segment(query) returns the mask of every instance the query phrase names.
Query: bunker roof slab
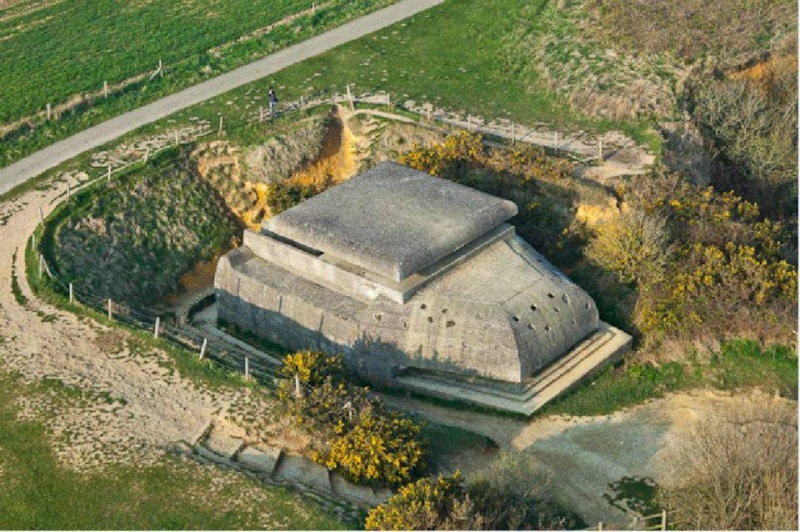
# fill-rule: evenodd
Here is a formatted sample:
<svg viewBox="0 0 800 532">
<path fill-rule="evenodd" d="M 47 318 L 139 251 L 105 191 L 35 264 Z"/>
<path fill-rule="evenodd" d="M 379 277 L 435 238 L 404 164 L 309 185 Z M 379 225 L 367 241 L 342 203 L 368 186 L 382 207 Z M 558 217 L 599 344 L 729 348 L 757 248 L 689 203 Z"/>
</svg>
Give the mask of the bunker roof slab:
<svg viewBox="0 0 800 532">
<path fill-rule="evenodd" d="M 440 178 L 387 161 L 270 219 L 263 224 L 262 230 L 339 259 L 398 282 L 432 264 L 490 231 L 516 214 L 518 207 L 513 203 Z"/>
</svg>

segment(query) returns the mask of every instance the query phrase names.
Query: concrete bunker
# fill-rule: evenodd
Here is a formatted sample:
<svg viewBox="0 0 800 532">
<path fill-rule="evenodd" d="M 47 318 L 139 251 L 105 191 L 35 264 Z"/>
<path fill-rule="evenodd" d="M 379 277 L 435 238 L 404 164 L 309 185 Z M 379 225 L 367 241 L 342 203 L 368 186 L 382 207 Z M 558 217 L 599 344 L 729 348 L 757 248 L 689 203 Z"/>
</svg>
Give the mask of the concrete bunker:
<svg viewBox="0 0 800 532">
<path fill-rule="evenodd" d="M 343 353 L 348 365 L 364 377 L 378 383 L 528 414 L 603 365 L 617 359 L 630 345 L 630 336 L 601 322 L 594 301 L 516 234 L 508 220 L 518 212 L 514 203 L 393 163 L 384 163 L 288 210 L 263 223 L 260 232 L 245 230 L 242 246 L 219 259 L 215 280 L 219 318 L 292 349 L 314 348 Z"/>
</svg>

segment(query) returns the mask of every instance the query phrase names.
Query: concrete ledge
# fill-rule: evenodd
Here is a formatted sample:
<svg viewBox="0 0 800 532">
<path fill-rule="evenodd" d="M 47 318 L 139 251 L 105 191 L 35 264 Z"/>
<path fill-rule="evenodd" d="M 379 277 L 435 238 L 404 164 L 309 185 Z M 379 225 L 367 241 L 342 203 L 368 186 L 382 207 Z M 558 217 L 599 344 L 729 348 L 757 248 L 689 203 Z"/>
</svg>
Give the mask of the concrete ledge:
<svg viewBox="0 0 800 532">
<path fill-rule="evenodd" d="M 333 472 L 330 476 L 331 483 L 334 495 L 343 499 L 354 502 L 360 506 L 370 508 L 386 501 L 377 495 L 370 487 L 355 485 L 346 481 L 340 474 Z"/>
<path fill-rule="evenodd" d="M 303 457 L 285 455 L 278 465 L 274 473 L 275 478 L 280 479 L 295 484 L 301 484 L 318 491 L 327 494 L 333 494 L 330 478 L 330 473 L 327 468 Z"/>
<path fill-rule="evenodd" d="M 272 447 L 264 449 L 248 446 L 241 450 L 237 457 L 237 461 L 244 467 L 251 470 L 271 476 L 274 472 L 283 454 L 282 448 L 276 447 Z"/>
<path fill-rule="evenodd" d="M 248 229 L 244 231 L 243 246 L 251 250 L 256 257 L 280 267 L 306 279 L 346 295 L 362 302 L 367 303 L 381 296 L 400 304 L 404 304 L 420 289 L 432 280 L 438 278 L 449 270 L 463 263 L 498 241 L 512 239 L 515 234 L 514 228 L 507 224 L 501 224 L 482 236 L 462 247 L 421 271 L 410 276 L 399 282 L 364 269 L 327 254 L 316 254 L 272 237 L 268 234 L 259 233 Z"/>
<path fill-rule="evenodd" d="M 502 411 L 530 415 L 555 397 L 569 390 L 610 364 L 617 362 L 631 348 L 632 339 L 628 334 L 601 321 L 601 325 L 596 332 L 579 344 L 565 356 L 557 360 L 532 377 L 528 384 L 515 393 L 506 387 L 497 387 L 493 390 L 491 380 L 476 380 L 474 384 L 458 379 L 447 380 L 440 374 L 429 377 L 419 374 L 411 376 L 399 376 L 394 380 L 398 387 L 438 398 L 461 401 Z"/>
</svg>

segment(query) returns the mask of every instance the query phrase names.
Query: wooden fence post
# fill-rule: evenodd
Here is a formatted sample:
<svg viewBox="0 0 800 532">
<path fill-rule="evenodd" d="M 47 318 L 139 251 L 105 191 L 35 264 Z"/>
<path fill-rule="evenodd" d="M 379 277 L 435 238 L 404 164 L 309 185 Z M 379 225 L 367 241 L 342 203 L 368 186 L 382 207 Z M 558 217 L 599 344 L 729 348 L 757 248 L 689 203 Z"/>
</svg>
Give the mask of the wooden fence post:
<svg viewBox="0 0 800 532">
<path fill-rule="evenodd" d="M 36 249 L 36 237 L 34 232 L 31 236 L 31 248 L 35 253 Z"/>
<path fill-rule="evenodd" d="M 43 276 L 44 262 L 43 255 L 39 253 L 38 270 L 38 276 L 41 280 L 42 274 Z"/>
<path fill-rule="evenodd" d="M 74 303 L 74 292 L 73 283 L 70 282 L 69 285 L 69 303 L 72 304 Z"/>
<path fill-rule="evenodd" d="M 297 399 L 301 398 L 302 394 L 300 383 L 299 374 L 295 373 L 295 396 Z"/>
<path fill-rule="evenodd" d="M 107 174 L 107 182 L 109 182 L 110 184 L 111 179 L 112 169 L 112 165 L 110 164 L 108 165 Z"/>
<path fill-rule="evenodd" d="M 159 59 L 159 63 L 158 70 L 160 77 L 163 78 L 163 66 L 162 61 L 163 60 Z"/>
<path fill-rule="evenodd" d="M 71 200 L 71 187 L 68 181 L 67 184 L 67 197 L 68 201 Z"/>
<path fill-rule="evenodd" d="M 200 350 L 199 359 L 201 360 L 204 358 L 207 346 L 207 338 L 204 338 L 203 343 Z"/>
<path fill-rule="evenodd" d="M 248 381 L 250 380 L 250 372 L 249 361 L 249 357 L 245 357 L 245 380 Z"/>
<path fill-rule="evenodd" d="M 604 523 L 600 522 L 598 524 L 598 531 L 601 532 L 603 531 L 603 524 Z"/>
<path fill-rule="evenodd" d="M 158 339 L 159 335 L 160 321 L 160 317 L 156 317 L 155 321 L 154 332 L 154 338 Z"/>
<path fill-rule="evenodd" d="M 347 99 L 348 99 L 351 109 L 351 111 L 354 111 L 354 103 L 353 98 L 350 87 L 350 86 L 349 82 L 346 86 Z"/>
<path fill-rule="evenodd" d="M 48 121 L 51 120 L 52 116 L 52 107 L 50 103 L 47 103 L 46 107 L 47 119 Z"/>
<path fill-rule="evenodd" d="M 312 2 L 312 17 L 316 15 L 316 3 L 314 2 Z"/>
<path fill-rule="evenodd" d="M 263 122 L 264 120 L 264 110 L 263 106 L 260 106 L 259 111 L 259 122 Z"/>
<path fill-rule="evenodd" d="M 113 319 L 112 306 L 112 300 L 113 299 L 109 298 L 107 303 L 108 317 L 109 320 Z"/>
<path fill-rule="evenodd" d="M 661 530 L 664 531 L 666 530 L 666 514 L 667 514 L 666 510 L 662 510 L 662 516 L 661 514 L 662 519 L 661 524 Z"/>
<path fill-rule="evenodd" d="M 223 132 L 223 122 L 224 124 L 223 118 L 224 117 L 220 116 L 219 126 L 218 133 L 219 136 L 222 136 Z"/>
<path fill-rule="evenodd" d="M 599 139 L 598 148 L 598 159 L 601 161 L 603 161 L 603 144 L 602 139 Z"/>
<path fill-rule="evenodd" d="M 516 143 L 516 129 L 515 124 L 513 121 L 511 125 L 512 127 L 512 145 L 515 145 Z"/>
<path fill-rule="evenodd" d="M 301 95 L 300 98 L 300 108 L 301 110 L 305 108 L 304 96 Z"/>
<path fill-rule="evenodd" d="M 175 141 L 175 145 L 178 146 L 180 145 L 179 131 L 177 130 L 176 129 L 174 135 Z"/>
<path fill-rule="evenodd" d="M 104 94 L 104 98 L 108 98 L 109 91 L 108 86 L 108 82 L 106 81 L 104 81 L 104 88 L 103 86 Z"/>
</svg>

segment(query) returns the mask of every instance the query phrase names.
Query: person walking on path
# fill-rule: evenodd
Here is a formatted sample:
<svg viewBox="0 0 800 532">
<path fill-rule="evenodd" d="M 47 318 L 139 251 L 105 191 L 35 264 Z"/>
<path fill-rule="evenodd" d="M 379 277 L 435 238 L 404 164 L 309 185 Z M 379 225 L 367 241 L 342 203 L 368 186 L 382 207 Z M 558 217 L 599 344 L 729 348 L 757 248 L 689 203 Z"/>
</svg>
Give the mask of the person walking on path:
<svg viewBox="0 0 800 532">
<path fill-rule="evenodd" d="M 278 99 L 275 91 L 273 87 L 270 87 L 268 94 L 269 102 L 270 113 L 272 118 L 275 118 L 276 114 Z"/>
</svg>

